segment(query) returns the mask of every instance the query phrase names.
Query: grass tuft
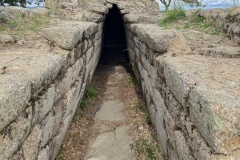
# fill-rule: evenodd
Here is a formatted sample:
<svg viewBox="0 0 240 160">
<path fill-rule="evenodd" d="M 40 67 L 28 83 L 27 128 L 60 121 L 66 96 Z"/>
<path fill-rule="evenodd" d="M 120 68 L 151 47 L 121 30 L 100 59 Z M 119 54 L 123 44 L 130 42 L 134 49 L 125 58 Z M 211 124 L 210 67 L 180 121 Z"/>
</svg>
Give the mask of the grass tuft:
<svg viewBox="0 0 240 160">
<path fill-rule="evenodd" d="M 174 9 L 172 10 L 171 10 L 167 12 L 165 17 L 160 21 L 160 25 L 166 25 L 179 20 L 185 20 L 187 18 L 186 15 L 185 11 L 182 9 Z"/>
<path fill-rule="evenodd" d="M 158 150 L 159 146 L 158 144 L 150 143 L 149 140 L 148 140 L 141 138 L 136 142 L 136 148 L 139 152 L 144 153 L 146 153 L 148 160 L 157 160 L 156 153 L 155 154 L 156 150 Z"/>
<path fill-rule="evenodd" d="M 90 103 L 94 101 L 98 98 L 99 92 L 99 91 L 96 85 L 92 84 L 87 88 L 87 89 L 81 102 L 78 109 L 77 110 L 74 116 L 73 121 L 74 122 L 76 122 L 78 118 L 78 117 L 82 117 L 83 115 L 82 109 L 83 110 L 92 104 Z"/>
<path fill-rule="evenodd" d="M 7 33 L 13 35 L 17 35 L 21 37 L 26 36 L 30 33 L 30 32 L 36 34 L 34 35 L 39 35 L 42 28 L 49 26 L 49 16 L 47 15 L 38 15 L 24 16 L 19 13 L 13 14 L 11 19 L 4 14 L 1 14 L 0 12 L 0 34 L 3 33 Z"/>
</svg>

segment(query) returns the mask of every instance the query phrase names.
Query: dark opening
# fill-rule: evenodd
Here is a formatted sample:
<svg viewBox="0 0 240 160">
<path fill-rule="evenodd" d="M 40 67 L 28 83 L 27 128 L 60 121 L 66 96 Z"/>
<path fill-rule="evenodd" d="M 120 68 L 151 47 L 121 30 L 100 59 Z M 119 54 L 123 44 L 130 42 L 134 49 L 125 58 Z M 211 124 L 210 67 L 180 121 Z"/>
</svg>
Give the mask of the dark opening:
<svg viewBox="0 0 240 160">
<path fill-rule="evenodd" d="M 127 63 L 129 62 L 128 54 L 126 49 L 127 49 L 125 37 L 125 33 L 122 16 L 117 6 L 118 5 L 113 5 L 112 9 L 110 9 L 105 21 L 104 26 L 104 32 L 103 51 L 100 60 L 100 64 L 109 65 L 117 65 Z"/>
</svg>

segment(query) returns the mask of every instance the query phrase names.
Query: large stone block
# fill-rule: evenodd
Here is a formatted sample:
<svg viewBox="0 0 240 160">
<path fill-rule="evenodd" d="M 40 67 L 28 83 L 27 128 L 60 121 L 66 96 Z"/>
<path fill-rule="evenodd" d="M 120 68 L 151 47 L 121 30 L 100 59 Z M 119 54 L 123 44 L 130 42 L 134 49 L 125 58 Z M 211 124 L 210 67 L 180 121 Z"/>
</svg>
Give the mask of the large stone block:
<svg viewBox="0 0 240 160">
<path fill-rule="evenodd" d="M 17 117 L 26 107 L 31 97 L 31 83 L 27 78 L 23 76 L 7 75 L 0 75 L 0 125 L 0 132 L 2 131 L 4 127 L 17 118 Z"/>
<path fill-rule="evenodd" d="M 151 24 L 134 24 L 130 26 L 132 27 L 131 28 L 135 33 L 141 41 L 148 45 L 149 48 L 160 53 L 162 53 L 166 52 L 169 47 L 169 41 L 173 38 L 182 35 L 175 30 L 167 30 L 158 26 Z"/>
<path fill-rule="evenodd" d="M 61 24 L 60 25 L 61 27 L 65 27 L 67 26 L 71 27 L 75 27 L 79 29 L 82 33 L 84 33 L 83 35 L 79 37 L 80 42 L 82 42 L 84 40 L 83 37 L 87 39 L 89 39 L 93 38 L 95 34 L 98 30 L 98 25 L 95 23 L 91 22 L 75 21 L 65 21 Z"/>
<path fill-rule="evenodd" d="M 24 142 L 22 147 L 23 149 L 24 156 L 25 160 L 34 160 L 36 157 L 38 153 L 39 149 L 39 144 L 41 136 L 41 132 L 40 127 L 39 125 L 36 125 L 31 132 Z"/>
<path fill-rule="evenodd" d="M 194 160 L 194 159 L 191 154 L 189 148 L 189 147 L 186 143 L 183 133 L 180 131 L 176 131 L 174 132 L 176 139 L 176 144 L 177 152 L 179 159 L 186 160 Z"/>
<path fill-rule="evenodd" d="M 9 159 L 10 160 L 25 160 L 24 157 L 23 151 L 21 147 L 20 150 L 16 151 Z"/>
<path fill-rule="evenodd" d="M 108 7 L 104 5 L 102 5 L 98 3 L 90 3 L 88 6 L 89 9 L 91 9 L 89 10 L 94 12 L 97 13 L 102 14 L 106 14 L 108 11 Z"/>
<path fill-rule="evenodd" d="M 31 127 L 32 115 L 32 109 L 33 108 L 29 107 L 22 112 L 15 121 L 3 129 L 0 133 L 0 143 L 1 141 L 0 150 L 0 159 L 3 160 L 7 159 L 11 157 L 15 151 L 17 151 L 23 142 L 24 140 L 28 135 Z"/>
<path fill-rule="evenodd" d="M 63 27 L 58 27 L 44 28 L 42 31 L 43 35 L 50 41 L 55 43 L 59 46 L 64 49 L 69 50 L 73 49 L 82 38 L 84 31 L 84 30 L 77 27 L 65 26 Z"/>
<path fill-rule="evenodd" d="M 50 156 L 49 150 L 50 150 L 49 146 L 45 146 L 47 147 L 42 148 L 39 152 L 37 159 L 38 160 L 49 160 Z"/>
<path fill-rule="evenodd" d="M 55 85 L 53 84 L 48 88 L 47 88 L 45 92 L 39 97 L 37 101 L 33 102 L 32 103 L 32 104 L 34 107 L 36 113 L 35 122 L 37 122 L 41 121 L 52 108 L 54 103 L 55 93 Z"/>
<path fill-rule="evenodd" d="M 15 52 L 1 53 L 0 62 L 0 68 L 5 68 L 4 75 L 18 75 L 26 77 L 31 83 L 31 92 L 33 96 L 34 96 L 39 93 L 39 92 L 53 81 L 59 72 L 62 66 L 62 60 L 61 56 L 51 53 L 40 53 L 39 51 L 33 50 L 35 51 L 23 52 Z"/>
<path fill-rule="evenodd" d="M 73 66 L 68 68 L 67 72 L 64 74 L 62 79 L 57 79 L 55 80 L 56 88 L 56 94 L 54 103 L 55 102 L 56 102 L 69 90 L 71 85 L 77 80 L 83 71 L 84 65 L 83 59 L 80 59 L 76 61 L 76 62 Z M 59 78 L 61 78 L 60 76 Z"/>
<path fill-rule="evenodd" d="M 66 105 L 63 116 L 63 119 L 65 119 L 70 115 L 75 113 L 77 106 L 78 108 L 79 100 L 82 98 L 79 96 L 82 88 L 82 83 L 83 83 L 81 79 L 80 81 L 76 82 L 72 88 L 66 93 L 66 97 L 65 101 Z"/>
<path fill-rule="evenodd" d="M 164 155 L 167 157 L 168 150 L 167 146 L 168 142 L 168 137 L 166 131 L 166 126 L 164 118 L 164 110 L 162 109 L 158 109 L 156 116 L 156 122 L 157 126 L 156 124 L 157 137 L 159 144 L 160 142 L 161 149 Z M 163 101 L 162 100 L 161 104 L 164 105 Z"/>
<path fill-rule="evenodd" d="M 64 105 L 63 101 L 64 100 L 60 101 L 56 104 L 55 103 L 54 107 L 42 121 L 40 124 L 41 126 L 41 128 L 40 128 L 42 132 L 41 142 L 40 146 L 41 148 L 45 146 L 49 141 L 50 140 L 51 140 L 58 130 L 60 124 L 62 119 L 63 109 Z"/>
<path fill-rule="evenodd" d="M 240 146 L 240 139 L 238 133 L 240 130 L 239 126 L 240 118 L 239 116 L 240 112 L 239 106 L 240 102 L 240 85 L 236 85 L 240 83 L 240 78 L 238 74 L 240 67 L 239 59 L 221 59 L 199 56 L 183 56 L 181 57 L 170 57 L 165 60 L 165 70 L 166 82 L 177 99 L 182 103 L 183 98 L 188 103 L 190 118 L 192 122 L 208 144 L 216 153 L 229 154 Z"/>
</svg>

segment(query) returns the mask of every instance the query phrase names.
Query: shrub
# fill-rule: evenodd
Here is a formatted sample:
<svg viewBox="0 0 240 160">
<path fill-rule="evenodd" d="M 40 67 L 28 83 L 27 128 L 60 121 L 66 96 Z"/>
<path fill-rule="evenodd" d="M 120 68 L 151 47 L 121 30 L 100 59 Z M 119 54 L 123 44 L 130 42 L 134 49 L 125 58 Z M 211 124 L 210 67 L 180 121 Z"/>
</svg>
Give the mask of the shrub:
<svg viewBox="0 0 240 160">
<path fill-rule="evenodd" d="M 174 9 L 172 10 L 167 12 L 165 17 L 160 21 L 160 24 L 168 24 L 175 21 L 182 19 L 185 20 L 187 18 L 184 10 L 182 9 Z"/>
</svg>

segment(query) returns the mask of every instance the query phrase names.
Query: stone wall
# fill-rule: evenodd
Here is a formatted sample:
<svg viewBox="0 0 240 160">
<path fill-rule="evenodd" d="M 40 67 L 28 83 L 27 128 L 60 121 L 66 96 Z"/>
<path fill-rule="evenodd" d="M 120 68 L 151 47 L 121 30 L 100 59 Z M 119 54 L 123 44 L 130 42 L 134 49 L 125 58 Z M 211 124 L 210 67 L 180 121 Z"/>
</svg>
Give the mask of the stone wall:
<svg viewBox="0 0 240 160">
<path fill-rule="evenodd" d="M 47 39 L 48 45 L 45 46 L 45 51 L 41 50 L 14 51 L 1 53 L 0 62 L 0 68 L 2 68 L 0 76 L 0 139 L 1 144 L 0 149 L 0 160 L 18 160 L 22 159 L 31 160 L 35 159 L 42 160 L 54 159 L 57 154 L 71 121 L 80 102 L 83 96 L 85 89 L 90 82 L 98 62 L 100 55 L 102 39 L 101 40 L 103 23 L 77 22 L 72 21 L 62 23 L 55 27 L 43 29 L 43 34 Z"/>
<path fill-rule="evenodd" d="M 128 48 L 130 60 L 136 75 L 141 83 L 142 88 L 151 117 L 152 123 L 156 130 L 159 143 L 166 159 L 171 160 L 191 160 L 195 159 L 202 160 L 238 160 L 240 157 L 240 138 L 239 134 L 240 110 L 239 106 L 240 102 L 239 97 L 236 93 L 240 91 L 240 86 L 236 84 L 240 81 L 239 77 L 236 77 L 239 67 L 240 69 L 239 59 L 216 58 L 197 55 L 191 55 L 188 45 L 181 34 L 175 30 L 169 30 L 150 24 L 125 24 Z"/>
<path fill-rule="evenodd" d="M 188 11 L 190 12 L 194 12 L 198 15 L 205 18 L 206 21 L 214 22 L 212 23 L 215 25 L 216 29 L 217 30 L 221 31 L 222 30 L 226 33 L 227 33 L 228 36 L 239 44 L 240 44 L 240 7 L 238 6 L 239 7 L 234 7 L 227 9 L 220 9 L 220 8 L 208 10 L 202 10 Z"/>
<path fill-rule="evenodd" d="M 39 159 L 43 160 L 54 159 L 57 154 L 71 121 L 95 70 L 101 52 L 102 34 L 104 16 L 114 4 L 118 5 L 125 23 L 128 51 L 132 66 L 137 77 L 141 84 L 151 116 L 152 122 L 156 130 L 159 143 L 166 159 L 174 160 L 178 159 L 221 160 L 238 160 L 240 155 L 240 130 L 239 126 L 240 118 L 239 100 L 240 86 L 239 72 L 240 66 L 238 58 L 209 57 L 202 55 L 192 55 L 189 45 L 182 34 L 173 29 L 168 30 L 149 23 L 154 23 L 161 19 L 161 15 L 156 15 L 157 10 L 153 3 L 142 1 L 133 4 L 123 1 L 108 0 L 108 2 L 87 4 L 90 6 L 86 11 L 76 7 L 77 1 L 61 3 L 61 12 L 67 15 L 65 21 L 58 20 L 59 24 L 54 27 L 43 29 L 43 35 L 46 39 L 46 45 L 42 44 L 42 50 L 31 49 L 20 51 L 11 51 L 1 52 L 0 63 L 0 134 L 0 159 Z"/>
</svg>

